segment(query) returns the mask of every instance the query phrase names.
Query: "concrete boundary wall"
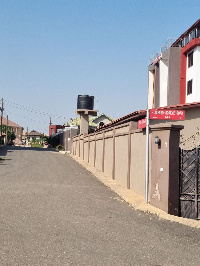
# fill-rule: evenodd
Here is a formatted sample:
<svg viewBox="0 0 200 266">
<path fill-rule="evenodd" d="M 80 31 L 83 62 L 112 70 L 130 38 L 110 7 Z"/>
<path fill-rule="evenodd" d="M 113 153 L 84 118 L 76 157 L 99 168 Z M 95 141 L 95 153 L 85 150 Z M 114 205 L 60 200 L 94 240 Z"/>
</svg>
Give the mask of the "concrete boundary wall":
<svg viewBox="0 0 200 266">
<path fill-rule="evenodd" d="M 102 172 L 109 178 L 114 180 L 125 188 L 129 189 L 144 197 L 145 197 L 145 185 L 146 163 L 146 129 L 136 129 L 137 122 L 131 121 L 131 122 L 116 126 L 88 135 L 80 135 L 73 138 L 72 149 L 72 153 Z M 169 123 L 159 124 L 150 126 L 149 145 L 149 196 L 148 200 L 150 204 L 174 215 L 179 215 L 179 150 L 180 132 L 184 127 L 181 125 L 173 125 Z M 160 139 L 159 145 L 155 141 L 156 137 Z"/>
<path fill-rule="evenodd" d="M 72 147 L 72 154 L 79 157 L 105 174 L 112 179 L 115 180 L 126 188 L 130 189 L 143 196 L 145 196 L 145 177 L 146 135 L 145 130 L 141 130 L 135 129 L 135 122 L 129 122 L 112 128 L 88 135 L 80 135 L 73 138 Z"/>
</svg>

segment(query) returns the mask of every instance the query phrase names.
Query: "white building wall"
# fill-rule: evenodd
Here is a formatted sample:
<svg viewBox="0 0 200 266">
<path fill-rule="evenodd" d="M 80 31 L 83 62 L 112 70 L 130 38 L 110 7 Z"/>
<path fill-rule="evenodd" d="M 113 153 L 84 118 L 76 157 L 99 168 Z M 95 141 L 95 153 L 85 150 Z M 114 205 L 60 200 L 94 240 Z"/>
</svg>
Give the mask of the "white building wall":
<svg viewBox="0 0 200 266">
<path fill-rule="evenodd" d="M 166 60 L 160 60 L 160 69 L 159 67 L 160 73 L 160 97 L 159 101 L 160 103 L 160 107 L 167 106 L 167 98 L 168 94 L 167 96 L 168 88 L 168 61 Z"/>
<path fill-rule="evenodd" d="M 152 71 L 149 71 L 148 76 L 148 84 L 149 82 L 148 87 L 148 109 L 152 109 L 154 107 L 153 104 L 153 96 L 154 98 L 153 93 L 153 87 L 154 79 L 154 75 Z"/>
<path fill-rule="evenodd" d="M 189 69 L 188 66 L 188 58 L 187 61 L 186 82 L 186 103 L 199 102 L 200 100 L 200 48 L 199 46 L 194 49 L 193 58 L 193 67 L 192 65 Z M 188 95 L 187 94 L 187 82 L 192 79 L 193 80 L 192 83 L 192 94 Z"/>
<path fill-rule="evenodd" d="M 200 100 L 200 46 L 199 46 L 195 49 L 197 50 L 196 63 L 197 67 L 196 68 L 196 94 L 197 100 L 195 100 L 199 102 Z"/>
</svg>

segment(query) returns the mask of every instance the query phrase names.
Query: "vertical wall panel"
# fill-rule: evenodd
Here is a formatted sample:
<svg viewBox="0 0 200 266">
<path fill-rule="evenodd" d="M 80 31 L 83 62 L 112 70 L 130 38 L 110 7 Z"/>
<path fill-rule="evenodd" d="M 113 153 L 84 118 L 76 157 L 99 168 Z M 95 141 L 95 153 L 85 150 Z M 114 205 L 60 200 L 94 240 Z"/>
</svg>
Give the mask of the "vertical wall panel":
<svg viewBox="0 0 200 266">
<path fill-rule="evenodd" d="M 83 160 L 83 139 L 82 138 L 84 137 L 81 137 L 80 142 L 80 156 Z"/>
<path fill-rule="evenodd" d="M 96 143 L 96 161 L 95 166 L 98 170 L 102 171 L 102 165 L 103 149 L 103 140 L 98 140 Z M 99 134 L 98 137 L 100 137 Z"/>
<path fill-rule="evenodd" d="M 113 158 L 113 138 L 107 138 L 105 141 L 105 152 L 104 169 L 104 173 L 107 175 L 111 178 L 112 178 L 112 174 Z"/>
<path fill-rule="evenodd" d="M 90 141 L 90 148 L 89 159 L 89 163 L 94 166 L 94 155 L 95 145 L 95 141 Z"/>
<path fill-rule="evenodd" d="M 135 133 L 131 135 L 131 155 L 132 153 L 131 160 L 131 164 L 130 183 L 130 189 L 143 196 L 145 196 L 145 177 L 146 157 L 146 135 L 141 132 L 139 133 Z"/>
<path fill-rule="evenodd" d="M 85 137 L 84 148 L 84 161 L 86 161 L 87 163 L 88 159 L 88 137 Z"/>
<path fill-rule="evenodd" d="M 128 135 L 123 136 L 117 137 L 115 139 L 115 180 L 121 184 L 126 188 L 127 188 L 127 181 L 128 163 Z"/>
</svg>

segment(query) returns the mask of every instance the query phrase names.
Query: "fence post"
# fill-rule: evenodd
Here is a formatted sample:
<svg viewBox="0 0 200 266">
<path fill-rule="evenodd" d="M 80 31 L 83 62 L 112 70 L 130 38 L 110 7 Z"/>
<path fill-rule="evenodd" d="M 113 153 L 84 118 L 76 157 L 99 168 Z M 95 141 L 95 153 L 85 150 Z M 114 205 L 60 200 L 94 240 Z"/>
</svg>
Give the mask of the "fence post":
<svg viewBox="0 0 200 266">
<path fill-rule="evenodd" d="M 114 126 L 113 133 L 113 161 L 112 176 L 113 181 L 115 178 L 115 131 L 116 131 Z"/>
<path fill-rule="evenodd" d="M 80 156 L 80 134 L 79 136 L 79 158 Z"/>
<path fill-rule="evenodd" d="M 127 188 L 130 189 L 130 172 L 131 168 L 130 170 L 131 166 L 131 121 L 129 124 L 128 142 L 128 165 L 127 180 Z"/>
<path fill-rule="evenodd" d="M 96 160 L 96 132 L 95 134 L 95 138 L 94 151 L 94 166 L 95 168 Z"/>
<path fill-rule="evenodd" d="M 104 167 L 105 153 L 105 132 L 103 132 L 103 145 L 102 158 L 102 172 L 104 172 Z"/>
<path fill-rule="evenodd" d="M 84 143 L 85 139 L 85 135 L 83 133 L 83 161 L 84 159 L 84 146 L 85 144 L 84 145 L 85 141 Z"/>
<path fill-rule="evenodd" d="M 88 135 L 88 163 L 89 163 L 90 149 L 90 135 Z"/>
</svg>

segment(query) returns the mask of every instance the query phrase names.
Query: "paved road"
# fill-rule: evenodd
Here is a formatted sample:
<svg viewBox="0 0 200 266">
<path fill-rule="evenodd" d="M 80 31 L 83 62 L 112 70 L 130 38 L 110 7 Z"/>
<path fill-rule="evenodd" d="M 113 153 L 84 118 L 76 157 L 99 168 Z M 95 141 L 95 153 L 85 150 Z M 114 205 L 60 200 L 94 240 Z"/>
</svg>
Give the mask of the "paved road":
<svg viewBox="0 0 200 266">
<path fill-rule="evenodd" d="M 122 266 L 129 265 L 140 266 L 200 265 L 200 230 L 171 222 L 160 220 L 155 216 L 134 210 L 83 168 L 69 157 L 48 150 L 15 147 L 0 150 L 1 157 L 5 155 L 5 160 L 0 160 L 0 266 L 12 266 L 16 265 L 25 266 L 64 266 L 68 265 L 107 266 Z"/>
</svg>

